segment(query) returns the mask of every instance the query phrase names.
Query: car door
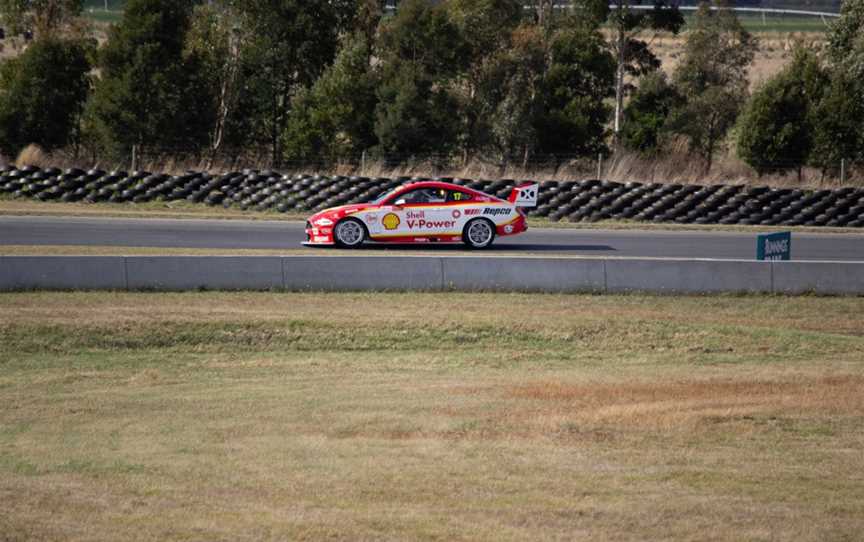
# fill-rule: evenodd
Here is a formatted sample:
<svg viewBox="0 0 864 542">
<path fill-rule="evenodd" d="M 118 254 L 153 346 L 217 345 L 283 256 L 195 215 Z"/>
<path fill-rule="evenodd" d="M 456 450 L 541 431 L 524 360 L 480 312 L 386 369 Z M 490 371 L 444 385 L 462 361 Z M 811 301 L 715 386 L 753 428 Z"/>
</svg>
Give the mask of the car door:
<svg viewBox="0 0 864 542">
<path fill-rule="evenodd" d="M 393 204 L 381 209 L 380 213 L 380 222 L 370 234 L 374 238 L 409 238 L 415 240 L 425 240 L 431 237 L 438 237 L 452 231 L 456 225 L 448 208 L 446 190 L 424 187 L 407 192 L 394 199 Z"/>
</svg>

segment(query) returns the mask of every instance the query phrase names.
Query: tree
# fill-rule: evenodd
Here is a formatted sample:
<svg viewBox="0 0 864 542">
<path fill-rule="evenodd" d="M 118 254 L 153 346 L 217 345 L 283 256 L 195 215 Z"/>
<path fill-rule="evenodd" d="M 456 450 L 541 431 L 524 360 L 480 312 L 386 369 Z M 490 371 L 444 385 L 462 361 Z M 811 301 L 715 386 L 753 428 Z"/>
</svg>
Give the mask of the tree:
<svg viewBox="0 0 864 542">
<path fill-rule="evenodd" d="M 811 154 L 811 163 L 825 170 L 836 170 L 842 160 L 864 160 L 864 0 L 848 0 L 842 4 L 840 18 L 831 26 L 828 35 L 831 81 L 815 114 L 814 148 Z"/>
<path fill-rule="evenodd" d="M 350 34 L 355 27 L 360 34 L 374 36 L 382 11 L 381 0 L 265 0 L 258 2 L 244 2 L 237 0 L 212 0 L 196 7 L 187 49 L 200 57 L 205 64 L 209 88 L 218 90 L 208 107 L 214 112 L 215 121 L 210 138 L 212 152 L 217 153 L 223 146 L 238 147 L 256 145 L 268 147 L 275 165 L 287 154 L 282 149 L 289 120 L 299 118 L 291 112 L 294 104 L 307 103 L 301 98 L 333 61 L 341 33 Z M 371 58 L 371 47 L 366 47 L 367 63 Z"/>
<path fill-rule="evenodd" d="M 253 2 L 233 2 L 234 8 L 248 38 L 242 46 L 240 75 L 246 86 L 245 98 L 252 107 L 251 113 L 255 120 L 254 138 L 267 143 L 271 149 L 273 162 L 277 164 L 283 155 L 281 147 L 294 96 L 302 89 L 311 86 L 334 59 L 338 42 L 338 34 L 344 22 L 342 9 L 347 9 L 344 3 L 319 0 L 260 0 Z"/>
<path fill-rule="evenodd" d="M 384 71 L 405 64 L 411 64 L 415 70 L 436 82 L 447 82 L 464 71 L 469 60 L 469 47 L 458 27 L 450 18 L 445 5 L 432 5 L 426 0 L 407 0 L 402 3 L 396 15 L 384 27 L 379 38 L 379 48 Z"/>
<path fill-rule="evenodd" d="M 831 76 L 830 82 L 825 89 L 820 102 L 814 107 L 813 118 L 813 143 L 809 163 L 826 171 L 836 171 L 840 166 L 842 160 L 864 160 L 864 100 L 862 100 L 862 83 L 860 79 L 852 77 L 843 70 L 837 70 Z"/>
<path fill-rule="evenodd" d="M 547 67 L 547 43 L 542 29 L 535 25 L 522 25 L 513 32 L 510 48 L 501 51 L 484 66 L 486 72 L 480 79 L 477 104 L 480 111 L 480 124 L 490 136 L 486 145 L 503 159 L 521 158 L 524 164 L 539 145 L 537 121 L 543 110 L 543 82 Z"/>
<path fill-rule="evenodd" d="M 815 113 L 828 78 L 817 57 L 809 50 L 798 48 L 792 63 L 762 86 L 752 97 L 739 120 L 737 147 L 739 156 L 760 174 L 797 169 L 800 177 L 801 169 L 808 161 L 813 144 Z"/>
<path fill-rule="evenodd" d="M 389 155 L 446 154 L 454 149 L 459 131 L 457 103 L 450 91 L 451 84 L 464 71 L 467 64 L 467 47 L 457 27 L 449 18 L 445 7 L 431 5 L 424 0 L 408 0 L 401 4 L 398 13 L 383 27 L 379 42 L 382 80 L 377 92 L 379 101 L 376 110 L 375 132 L 380 144 L 380 150 Z"/>
<path fill-rule="evenodd" d="M 534 13 L 534 20 L 537 26 L 545 30 L 550 29 L 553 21 L 553 16 L 555 1 L 553 0 L 527 0 L 525 4 L 533 9 Z"/>
<path fill-rule="evenodd" d="M 446 155 L 455 148 L 459 125 L 454 120 L 458 114 L 458 106 L 452 96 L 444 90 L 435 87 L 432 81 L 410 64 L 403 64 L 391 71 L 378 89 L 379 102 L 376 112 L 375 133 L 380 143 L 380 149 L 391 159 L 399 160 L 418 155 Z"/>
<path fill-rule="evenodd" d="M 511 49 L 513 32 L 521 21 L 523 8 L 521 0 L 453 0 L 447 4 L 448 14 L 465 42 L 468 58 L 463 80 L 452 86 L 461 104 L 463 127 L 462 149 L 465 156 L 472 150 L 480 150 L 490 145 L 490 118 L 502 99 L 500 79 L 492 84 L 487 84 L 489 77 L 500 77 L 502 65 L 507 63 L 507 52 Z"/>
<path fill-rule="evenodd" d="M 206 105 L 212 102 L 200 57 L 184 55 L 185 36 L 189 27 L 192 1 L 179 0 L 130 0 L 126 5 L 122 22 L 110 28 L 108 40 L 101 54 L 102 77 L 97 81 L 88 112 L 91 128 L 104 149 L 124 156 L 135 146 L 178 146 L 195 150 L 205 143 L 213 118 Z"/>
<path fill-rule="evenodd" d="M 617 61 L 617 67 L 615 85 L 615 99 L 614 132 L 618 140 L 621 131 L 625 95 L 630 89 L 626 83 L 626 77 L 641 77 L 659 68 L 660 62 L 643 39 L 639 38 L 645 30 L 665 31 L 677 34 L 683 25 L 684 20 L 675 2 L 664 0 L 655 0 L 651 10 L 636 10 L 631 6 L 641 4 L 640 0 L 615 0 L 611 9 L 605 7 L 608 11 L 607 19 L 615 31 L 615 38 L 610 44 Z M 594 12 L 601 12 L 606 5 L 605 0 L 598 7 L 594 6 Z"/>
<path fill-rule="evenodd" d="M 724 8 L 712 10 L 708 4 L 702 3 L 694 18 L 693 27 L 687 35 L 683 57 L 674 74 L 673 79 L 677 89 L 684 96 L 686 103 L 674 111 L 669 120 L 669 126 L 672 131 L 687 138 L 691 152 L 698 154 L 704 160 L 706 172 L 710 170 L 715 152 L 734 123 L 748 94 L 747 72 L 755 51 L 755 40 L 741 25 L 733 11 Z"/>
<path fill-rule="evenodd" d="M 607 152 L 605 141 L 605 126 L 609 119 L 610 111 L 604 101 L 614 95 L 615 60 L 605 47 L 602 36 L 594 28 L 582 26 L 558 31 L 551 42 L 549 67 L 543 81 L 544 107 L 542 116 L 538 119 L 539 149 L 542 153 L 561 154 L 594 155 L 599 152 Z"/>
<path fill-rule="evenodd" d="M 503 159 L 527 161 L 535 152 L 562 155 L 589 154 L 606 150 L 605 137 L 610 111 L 604 101 L 613 95 L 615 64 L 598 30 L 602 17 L 586 17 L 583 11 L 576 18 L 559 17 L 551 27 L 524 23 L 506 36 L 507 48 L 499 47 L 495 53 L 485 58 L 478 70 L 476 90 L 472 101 L 477 121 L 471 140 L 478 146 L 491 150 Z"/>
<path fill-rule="evenodd" d="M 658 71 L 642 78 L 640 85 L 628 104 L 624 112 L 624 122 L 621 134 L 621 141 L 626 148 L 648 155 L 657 154 L 661 145 L 661 139 L 666 127 L 666 122 L 671 112 L 682 104 L 683 99 L 674 86 L 670 85 L 665 75 Z"/>
<path fill-rule="evenodd" d="M 840 17 L 831 25 L 827 38 L 829 55 L 835 63 L 840 64 L 850 60 L 849 56 L 854 56 L 856 51 L 860 52 L 864 41 L 864 0 L 846 0 L 841 5 Z"/>
<path fill-rule="evenodd" d="M 7 60 L 0 68 L 0 149 L 9 156 L 15 156 L 26 144 L 35 143 L 49 151 L 67 145 L 76 135 L 80 116 L 90 85 L 86 47 L 79 42 L 45 38 L 37 41 L 18 58 Z"/>
<path fill-rule="evenodd" d="M 368 44 L 373 44 L 377 36 L 377 31 L 385 10 L 386 0 L 335 0 L 340 23 L 339 28 L 340 34 L 351 34 L 360 33 Z"/>
<path fill-rule="evenodd" d="M 187 37 L 186 54 L 195 56 L 200 59 L 203 74 L 208 88 L 214 90 L 204 96 L 213 99 L 206 107 L 212 112 L 214 120 L 210 134 L 210 149 L 213 155 L 218 154 L 224 146 L 241 147 L 251 142 L 249 137 L 253 121 L 247 88 L 241 74 L 243 63 L 242 44 L 251 38 L 245 26 L 239 21 L 241 15 L 233 6 L 233 2 L 209 2 L 195 7 Z"/>
<path fill-rule="evenodd" d="M 21 32 L 25 30 L 35 30 L 37 38 L 41 36 L 48 37 L 56 37 L 57 31 L 70 23 L 81 14 L 83 7 L 83 0 L 0 0 L 0 12 L 5 24 L 12 28 L 14 32 Z"/>
<path fill-rule="evenodd" d="M 333 65 L 329 67 L 308 91 L 302 91 L 295 99 L 284 137 L 285 158 L 291 160 L 337 159 L 341 157 L 358 154 L 377 143 L 374 131 L 377 80 L 369 66 L 370 46 L 363 34 L 358 32 L 344 37 L 342 46 Z"/>
</svg>

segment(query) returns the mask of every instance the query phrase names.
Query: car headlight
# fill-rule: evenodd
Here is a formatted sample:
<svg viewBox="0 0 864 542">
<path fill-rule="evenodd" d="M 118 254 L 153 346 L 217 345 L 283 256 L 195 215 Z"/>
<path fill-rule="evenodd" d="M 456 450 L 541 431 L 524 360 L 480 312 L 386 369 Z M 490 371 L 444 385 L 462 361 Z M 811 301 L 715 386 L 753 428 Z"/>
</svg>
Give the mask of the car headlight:
<svg viewBox="0 0 864 542">
<path fill-rule="evenodd" d="M 315 225 L 322 226 L 329 226 L 333 225 L 333 221 L 329 219 L 325 218 L 322 218 L 315 221 Z"/>
</svg>

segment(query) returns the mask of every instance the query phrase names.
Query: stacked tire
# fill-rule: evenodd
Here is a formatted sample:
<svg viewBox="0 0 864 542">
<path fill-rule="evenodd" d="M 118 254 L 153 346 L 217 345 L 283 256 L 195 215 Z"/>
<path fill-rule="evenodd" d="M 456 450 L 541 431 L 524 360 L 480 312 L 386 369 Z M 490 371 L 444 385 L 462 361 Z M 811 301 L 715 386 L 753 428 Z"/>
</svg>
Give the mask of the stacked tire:
<svg viewBox="0 0 864 542">
<path fill-rule="evenodd" d="M 131 204 L 182 201 L 211 206 L 280 213 L 309 213 L 329 207 L 371 201 L 403 183 L 426 179 L 403 177 L 395 178 L 296 174 L 284 175 L 274 171 L 248 169 L 216 175 L 203 172 L 189 171 L 179 176 L 139 171 L 40 168 L 28 167 L 0 167 L 0 196 L 33 199 L 46 202 L 119 203 Z M 637 182 L 621 183 L 590 179 L 581 181 L 541 181 L 537 207 L 528 210 L 529 216 L 544 217 L 554 221 L 589 222 L 611 220 L 688 224 L 855 227 L 864 227 L 864 188 L 848 187 L 832 190 L 810 190 L 717 184 L 704 186 Z M 483 191 L 504 198 L 520 181 L 512 179 L 491 180 L 442 177 L 435 179 Z"/>
</svg>

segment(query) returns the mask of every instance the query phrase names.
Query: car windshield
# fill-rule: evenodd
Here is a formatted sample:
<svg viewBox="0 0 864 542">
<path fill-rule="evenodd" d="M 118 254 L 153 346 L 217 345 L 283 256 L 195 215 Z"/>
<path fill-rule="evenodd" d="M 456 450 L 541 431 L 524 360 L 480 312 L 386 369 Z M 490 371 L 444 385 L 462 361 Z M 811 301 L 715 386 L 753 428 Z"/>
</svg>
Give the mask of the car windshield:
<svg viewBox="0 0 864 542">
<path fill-rule="evenodd" d="M 386 192 L 371 202 L 373 204 L 378 205 L 382 204 L 385 200 L 395 193 L 399 188 Z"/>
</svg>

